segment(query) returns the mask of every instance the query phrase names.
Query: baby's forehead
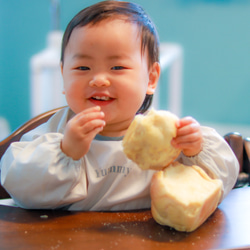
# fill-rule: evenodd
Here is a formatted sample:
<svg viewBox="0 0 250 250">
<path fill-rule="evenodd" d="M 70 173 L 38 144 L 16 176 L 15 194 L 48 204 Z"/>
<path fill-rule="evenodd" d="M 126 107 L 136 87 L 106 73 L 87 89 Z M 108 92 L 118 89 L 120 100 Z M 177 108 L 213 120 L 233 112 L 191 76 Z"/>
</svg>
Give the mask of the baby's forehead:
<svg viewBox="0 0 250 250">
<path fill-rule="evenodd" d="M 132 43 L 134 44 L 140 43 L 141 45 L 142 40 L 142 36 L 137 24 L 130 22 L 126 20 L 120 19 L 109 18 L 101 21 L 97 23 L 90 23 L 83 26 L 79 25 L 73 30 L 69 39 L 71 44 L 76 44 L 77 40 L 81 44 L 85 42 L 93 44 L 102 44 L 106 42 L 107 35 L 115 45 L 118 41 L 118 44 L 122 42 L 124 44 Z"/>
<path fill-rule="evenodd" d="M 114 15 L 112 16 L 97 20 L 93 20 L 83 25 L 81 23 L 77 26 L 75 27 L 85 27 L 83 26 L 90 27 L 101 26 L 107 24 L 107 23 L 111 23 L 117 21 L 123 23 L 125 23 L 132 26 L 136 27 L 138 30 L 138 31 L 142 29 L 140 24 L 134 19 L 131 19 L 130 17 L 122 15 Z"/>
<path fill-rule="evenodd" d="M 121 24 L 124 23 L 124 24 L 132 26 L 135 31 L 133 34 L 137 37 L 135 38 L 138 39 L 142 42 L 143 38 L 143 33 L 142 31 L 143 29 L 139 23 L 134 20 L 129 18 L 129 17 L 122 15 L 116 15 L 102 19 L 98 21 L 93 21 L 88 23 L 84 25 L 79 24 L 79 25 L 75 27 L 72 31 L 73 33 L 74 29 L 75 29 L 83 27 L 88 28 L 102 27 L 108 24 L 111 24 L 115 22 L 118 23 L 120 22 Z M 121 30 L 123 30 L 122 28 L 121 26 Z M 115 25 L 114 27 L 116 27 Z"/>
<path fill-rule="evenodd" d="M 98 22 L 91 22 L 85 25 L 80 24 L 76 26 L 72 30 L 69 40 L 70 42 L 70 40 L 74 42 L 74 36 L 76 33 L 84 35 L 92 31 L 92 33 L 96 34 L 105 33 L 101 35 L 105 36 L 106 35 L 105 30 L 110 30 L 110 26 L 113 31 L 112 36 L 114 39 L 117 38 L 117 34 L 119 34 L 122 38 L 125 34 L 129 35 L 125 37 L 128 39 L 142 41 L 142 33 L 140 28 L 138 24 L 136 23 L 123 18 L 107 18 L 102 20 Z"/>
</svg>

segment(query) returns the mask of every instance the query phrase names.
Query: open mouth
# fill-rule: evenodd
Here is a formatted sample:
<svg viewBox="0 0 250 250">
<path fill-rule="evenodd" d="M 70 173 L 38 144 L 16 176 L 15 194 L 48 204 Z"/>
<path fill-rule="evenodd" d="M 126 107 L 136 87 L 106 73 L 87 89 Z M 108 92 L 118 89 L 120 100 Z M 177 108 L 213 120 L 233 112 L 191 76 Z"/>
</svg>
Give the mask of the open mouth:
<svg viewBox="0 0 250 250">
<path fill-rule="evenodd" d="M 93 100 L 100 101 L 109 101 L 113 99 L 107 96 L 94 96 L 90 98 Z"/>
</svg>

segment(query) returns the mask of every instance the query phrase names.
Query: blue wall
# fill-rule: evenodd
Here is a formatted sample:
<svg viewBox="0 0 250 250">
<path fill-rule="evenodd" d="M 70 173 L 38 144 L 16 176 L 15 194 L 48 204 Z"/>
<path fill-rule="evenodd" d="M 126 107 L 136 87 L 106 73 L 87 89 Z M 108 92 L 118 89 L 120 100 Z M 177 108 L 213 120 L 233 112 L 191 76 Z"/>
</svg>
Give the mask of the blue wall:
<svg viewBox="0 0 250 250">
<path fill-rule="evenodd" d="M 190 115 L 202 122 L 209 122 L 232 123 L 250 124 L 250 114 L 248 105 L 248 96 L 250 89 L 250 0 L 135 0 L 134 2 L 141 4 L 157 25 L 160 36 L 162 42 L 175 42 L 181 44 L 184 50 L 183 103 L 183 116 Z M 30 57 L 45 48 L 46 44 L 45 38 L 50 28 L 49 0 L 23 0 L 19 1 L 13 0 L 0 0 L 0 115 L 8 119 L 13 129 L 30 118 L 29 111 L 29 61 Z M 61 27 L 63 31 L 71 18 L 81 9 L 98 1 L 90 0 L 61 0 Z"/>
</svg>

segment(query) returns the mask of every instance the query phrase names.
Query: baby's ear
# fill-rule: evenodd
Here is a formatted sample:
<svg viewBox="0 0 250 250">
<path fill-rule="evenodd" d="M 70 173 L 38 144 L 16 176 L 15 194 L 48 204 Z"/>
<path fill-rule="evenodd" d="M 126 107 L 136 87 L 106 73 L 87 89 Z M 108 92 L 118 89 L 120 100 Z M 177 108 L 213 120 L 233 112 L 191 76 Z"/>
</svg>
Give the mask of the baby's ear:
<svg viewBox="0 0 250 250">
<path fill-rule="evenodd" d="M 61 61 L 60 65 L 61 71 L 61 75 L 63 75 L 63 63 Z M 65 94 L 65 90 L 63 88 L 62 94 L 66 95 Z"/>
<path fill-rule="evenodd" d="M 149 95 L 153 95 L 157 86 L 158 81 L 160 76 L 160 64 L 157 62 L 155 62 L 152 66 L 149 71 L 149 79 L 147 93 Z"/>
<path fill-rule="evenodd" d="M 60 64 L 61 74 L 63 74 L 63 63 L 61 61 Z"/>
</svg>

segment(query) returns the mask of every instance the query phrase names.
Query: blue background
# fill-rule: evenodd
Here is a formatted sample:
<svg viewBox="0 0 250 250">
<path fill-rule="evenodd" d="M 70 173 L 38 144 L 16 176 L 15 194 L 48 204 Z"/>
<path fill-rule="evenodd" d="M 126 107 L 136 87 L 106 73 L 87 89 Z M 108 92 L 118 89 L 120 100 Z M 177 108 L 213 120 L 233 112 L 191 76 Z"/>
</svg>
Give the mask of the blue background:
<svg viewBox="0 0 250 250">
<path fill-rule="evenodd" d="M 201 122 L 208 122 L 246 124 L 250 124 L 249 100 L 250 80 L 250 0 L 135 0 L 134 2 L 141 4 L 154 21 L 159 31 L 161 42 L 173 42 L 182 45 L 184 52 L 183 85 L 182 116 L 191 115 Z M 0 0 L 0 115 L 9 120 L 12 129 L 14 129 L 30 118 L 29 60 L 31 56 L 46 48 L 46 36 L 50 30 L 51 24 L 49 6 L 50 0 Z M 65 29 L 67 24 L 77 12 L 91 4 L 98 2 L 93 0 L 61 0 L 61 17 L 60 21 L 61 29 Z"/>
</svg>

